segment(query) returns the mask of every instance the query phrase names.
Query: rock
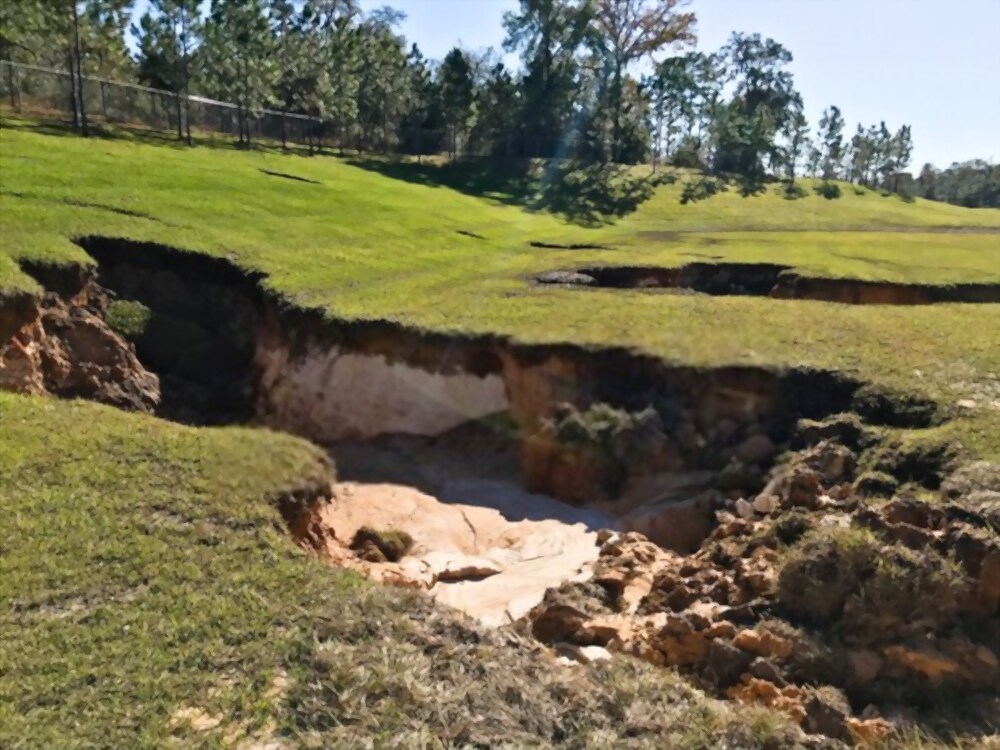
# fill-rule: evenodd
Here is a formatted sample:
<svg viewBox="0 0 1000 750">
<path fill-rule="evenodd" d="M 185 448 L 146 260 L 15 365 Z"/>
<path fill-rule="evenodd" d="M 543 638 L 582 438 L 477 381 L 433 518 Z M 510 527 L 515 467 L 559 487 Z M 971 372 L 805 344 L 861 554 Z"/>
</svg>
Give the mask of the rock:
<svg viewBox="0 0 1000 750">
<path fill-rule="evenodd" d="M 746 500 L 741 498 L 736 501 L 734 508 L 738 516 L 743 519 L 750 519 L 754 514 L 754 509 L 752 504 Z"/>
<path fill-rule="evenodd" d="M 724 638 L 731 638 L 735 636 L 737 632 L 736 626 L 728 621 L 724 620 L 711 624 L 704 632 L 706 637 L 711 639 Z"/>
<path fill-rule="evenodd" d="M 778 499 L 772 495 L 765 495 L 761 494 L 756 497 L 752 504 L 753 510 L 761 514 L 767 515 L 778 509 Z"/>
<path fill-rule="evenodd" d="M 785 658 L 791 655 L 794 645 L 792 641 L 765 630 L 759 632 L 748 628 L 739 632 L 733 640 L 733 645 L 742 650 L 758 656 Z"/>
<path fill-rule="evenodd" d="M 664 655 L 666 665 L 671 666 L 687 666 L 701 663 L 706 660 L 711 641 L 701 632 L 693 631 L 676 635 L 663 635 L 654 642 L 654 647 Z"/>
<path fill-rule="evenodd" d="M 538 640 L 544 643 L 551 643 L 563 641 L 572 642 L 589 618 L 585 613 L 574 607 L 564 604 L 547 605 L 543 604 L 538 612 L 533 613 L 531 625 L 532 633 Z"/>
<path fill-rule="evenodd" d="M 806 732 L 823 735 L 837 739 L 848 739 L 847 721 L 851 716 L 850 704 L 844 694 L 832 687 L 823 687 L 812 691 L 804 703 L 805 715 L 803 723 L 803 728 Z"/>
<path fill-rule="evenodd" d="M 776 452 L 777 448 L 773 441 L 767 435 L 761 434 L 757 434 L 749 437 L 738 446 L 735 451 L 735 456 L 741 461 L 748 463 L 760 464 L 772 458 Z"/>
<path fill-rule="evenodd" d="M 640 507 L 620 519 L 620 525 L 624 529 L 641 533 L 657 544 L 668 549 L 683 553 L 696 551 L 712 530 L 713 524 L 713 496 L 707 492 L 679 502 L 669 501 L 652 506 Z"/>
<path fill-rule="evenodd" d="M 857 460 L 855 454 L 845 446 L 827 441 L 823 441 L 807 452 L 804 458 L 805 465 L 819 472 L 823 481 L 829 484 L 852 480 Z"/>
<path fill-rule="evenodd" d="M 899 645 L 886 647 L 883 652 L 887 668 L 900 677 L 904 677 L 910 674 L 925 678 L 934 683 L 938 682 L 944 677 L 956 674 L 961 668 L 957 662 L 945 655 L 933 649 L 924 649 L 918 650 Z"/>
<path fill-rule="evenodd" d="M 784 712 L 797 722 L 801 724 L 806 719 L 806 710 L 803 704 L 805 697 L 804 691 L 796 686 L 790 685 L 781 688 L 767 681 L 747 675 L 742 683 L 731 687 L 726 693 L 727 697 L 751 705 L 759 705 L 775 709 Z"/>
<path fill-rule="evenodd" d="M 875 652 L 868 650 L 855 650 L 847 652 L 847 663 L 849 670 L 848 680 L 851 687 L 861 687 L 870 683 L 876 679 L 883 665 L 883 659 Z"/>
<path fill-rule="evenodd" d="M 613 615 L 590 619 L 582 624 L 575 633 L 574 637 L 577 642 L 586 645 L 598 645 L 605 646 L 614 642 L 623 643 L 630 641 L 635 633 L 628 616 Z"/>
<path fill-rule="evenodd" d="M 887 522 L 893 524 L 905 524 L 924 529 L 928 529 L 940 521 L 941 513 L 924 502 L 912 497 L 901 497 L 886 504 L 882 510 L 882 515 Z"/>
<path fill-rule="evenodd" d="M 454 552 L 442 551 L 435 551 L 420 556 L 429 567 L 438 582 L 450 582 L 471 579 L 480 579 L 498 574 L 503 571 L 504 567 L 496 562 L 486 558 Z"/>
<path fill-rule="evenodd" d="M 724 688 L 737 682 L 742 674 L 746 672 L 753 661 L 753 656 L 721 640 L 712 640 L 709 644 L 705 667 L 706 674 L 719 688 Z"/>
<path fill-rule="evenodd" d="M 898 488 L 898 481 L 893 477 L 886 473 L 873 471 L 864 473 L 856 479 L 852 487 L 853 493 L 868 497 L 873 496 L 886 497 L 890 496 L 896 492 Z"/>
<path fill-rule="evenodd" d="M 855 745 L 867 746 L 878 745 L 882 743 L 893 730 L 892 724 L 881 718 L 864 719 L 851 717 L 847 719 L 846 726 L 849 736 Z"/>
<path fill-rule="evenodd" d="M 599 646 L 578 646 L 562 643 L 555 646 L 555 651 L 559 659 L 565 659 L 577 664 L 589 664 L 600 661 L 610 660 L 612 656 L 611 652 L 604 648 Z"/>
<path fill-rule="evenodd" d="M 0 317 L 11 317 L 10 321 L 0 320 L 5 336 L 10 335 L 9 340 L 0 339 L 0 389 L 40 395 L 50 394 L 87 398 L 131 410 L 152 412 L 160 401 L 159 378 L 146 370 L 136 357 L 134 347 L 109 328 L 83 301 L 84 292 L 69 301 L 47 293 L 41 301 L 31 298 L 3 300 L 9 307 L 0 310 Z"/>
<path fill-rule="evenodd" d="M 749 668 L 749 674 L 755 677 L 772 683 L 783 688 L 786 683 L 785 678 L 777 667 L 770 661 L 762 657 L 757 657 L 751 664 Z"/>
<path fill-rule="evenodd" d="M 799 421 L 796 428 L 797 435 L 801 441 L 807 445 L 814 445 L 824 440 L 837 441 L 850 448 L 855 449 L 859 447 L 864 430 L 861 420 L 856 415 L 849 413 L 830 416 L 822 421 L 816 421 L 805 419 Z"/>
<path fill-rule="evenodd" d="M 818 507 L 818 500 L 821 493 L 821 484 L 822 476 L 818 471 L 798 466 L 790 475 L 785 496 L 790 504 L 797 507 L 814 508 Z"/>
</svg>

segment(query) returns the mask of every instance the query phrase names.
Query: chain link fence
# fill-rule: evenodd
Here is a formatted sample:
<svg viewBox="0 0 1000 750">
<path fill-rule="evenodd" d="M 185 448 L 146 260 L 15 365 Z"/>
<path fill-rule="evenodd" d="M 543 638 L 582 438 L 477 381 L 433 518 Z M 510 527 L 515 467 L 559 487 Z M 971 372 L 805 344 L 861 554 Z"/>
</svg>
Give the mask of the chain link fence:
<svg viewBox="0 0 1000 750">
<path fill-rule="evenodd" d="M 203 143 L 215 140 L 250 141 L 259 146 L 281 146 L 309 151 L 322 150 L 356 154 L 404 154 L 416 156 L 490 157 L 508 161 L 518 156 L 559 156 L 564 144 L 561 140 L 507 136 L 487 139 L 476 133 L 453 133 L 445 129 L 400 129 L 386 123 L 332 122 L 305 115 L 266 109 L 249 112 L 232 103 L 194 95 L 186 96 L 169 91 L 92 76 L 80 76 L 81 102 L 77 101 L 73 75 L 66 71 L 0 60 L 0 114 L 68 126 L 81 125 L 84 114 L 89 128 L 98 132 L 124 130 L 153 134 L 167 138 Z"/>
<path fill-rule="evenodd" d="M 153 132 L 180 139 L 204 140 L 221 137 L 239 139 L 241 126 L 247 139 L 310 148 L 339 145 L 319 142 L 324 124 L 317 118 L 271 110 L 245 112 L 237 105 L 194 95 L 187 97 L 168 91 L 91 76 L 81 76 L 82 104 L 78 102 L 70 72 L 0 60 L 0 113 L 68 125 L 75 124 L 85 115 L 89 126 Z"/>
</svg>

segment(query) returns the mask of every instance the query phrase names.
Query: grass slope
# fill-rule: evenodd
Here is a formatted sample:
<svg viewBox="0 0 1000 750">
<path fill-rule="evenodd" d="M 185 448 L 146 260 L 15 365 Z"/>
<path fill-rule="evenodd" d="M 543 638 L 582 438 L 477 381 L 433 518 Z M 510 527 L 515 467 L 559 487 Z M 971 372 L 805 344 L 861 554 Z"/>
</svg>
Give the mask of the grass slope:
<svg viewBox="0 0 1000 750">
<path fill-rule="evenodd" d="M 35 283 L 18 269 L 17 261 L 90 262 L 69 238 L 90 233 L 147 240 L 225 257 L 268 274 L 268 286 L 300 305 L 320 307 L 336 318 L 387 319 L 426 329 L 497 334 L 535 343 L 623 344 L 682 364 L 802 366 L 844 371 L 859 377 L 925 393 L 949 405 L 969 398 L 977 403 L 955 427 L 977 454 L 1000 458 L 1000 305 L 937 305 L 930 307 L 867 307 L 754 298 L 675 295 L 661 291 L 581 290 L 532 286 L 528 279 L 545 270 L 599 264 L 677 265 L 696 260 L 787 263 L 806 275 L 930 283 L 1000 281 L 1000 213 L 844 190 L 842 199 L 830 201 L 815 195 L 791 202 L 775 193 L 743 199 L 734 190 L 688 206 L 679 204 L 680 184 L 665 186 L 625 220 L 595 229 L 576 227 L 550 214 L 522 209 L 500 190 L 483 199 L 429 180 L 397 168 L 390 180 L 377 163 L 354 166 L 335 159 L 154 146 L 130 142 L 47 136 L 9 127 L 2 130 L 0 202 L 0 289 L 33 288 Z M 531 247 L 530 242 L 608 244 L 607 250 L 556 250 Z"/>
<path fill-rule="evenodd" d="M 636 662 L 598 670 L 557 668 L 538 648 L 509 635 L 481 633 L 420 595 L 366 584 L 355 576 L 304 555 L 284 533 L 270 496 L 327 476 L 320 451 L 297 439 L 261 430 L 188 428 L 90 403 L 53 401 L 0 393 L 0 738 L 4 750 L 102 748 L 352 748 L 535 747 L 707 749 L 719 741 L 743 748 L 788 747 L 786 722 L 762 712 L 731 712 L 690 689 L 676 675 Z"/>
<path fill-rule="evenodd" d="M 244 429 L 196 430 L 95 405 L 0 394 L 0 744 L 4 748 L 218 747 L 277 737 L 292 747 L 429 747 L 470 745 L 525 747 L 757 747 L 784 730 L 766 715 L 732 716 L 681 686 L 672 675 L 625 662 L 609 670 L 561 673 L 528 647 L 511 649 L 500 635 L 483 635 L 407 593 L 375 589 L 304 556 L 283 533 L 271 498 L 327 471 L 318 451 L 285 435 Z M 977 401 L 945 426 L 912 437 L 960 442 L 977 456 L 1000 458 L 1000 350 L 1000 304 L 883 308 L 611 290 L 568 290 L 530 286 L 526 278 L 545 270 L 597 263 L 677 264 L 706 259 L 783 262 L 808 274 L 925 282 L 1000 281 L 999 213 L 856 194 L 789 202 L 774 194 L 744 199 L 730 193 L 681 207 L 678 186 L 666 186 L 623 221 L 590 230 L 514 205 L 516 196 L 480 197 L 423 179 L 390 179 L 378 165 L 353 166 L 334 159 L 159 147 L 137 143 L 39 135 L 19 127 L 0 130 L 0 293 L 39 289 L 20 262 L 90 263 L 71 238 L 91 234 L 154 241 L 228 258 L 268 274 L 269 287 L 299 304 L 320 307 L 332 317 L 391 319 L 432 330 L 500 333 L 523 341 L 626 345 L 683 363 L 825 367 L 928 393 L 948 405 L 967 397 Z M 566 251 L 531 248 L 530 241 L 609 244 L 614 249 Z"/>
</svg>

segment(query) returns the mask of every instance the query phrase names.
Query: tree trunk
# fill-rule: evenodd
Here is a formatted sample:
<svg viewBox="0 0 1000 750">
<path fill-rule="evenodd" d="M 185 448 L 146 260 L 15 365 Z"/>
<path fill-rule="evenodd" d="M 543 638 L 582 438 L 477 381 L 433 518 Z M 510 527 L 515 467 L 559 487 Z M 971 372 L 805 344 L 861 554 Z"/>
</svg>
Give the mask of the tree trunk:
<svg viewBox="0 0 1000 750">
<path fill-rule="evenodd" d="M 177 134 L 178 140 L 183 140 L 184 136 L 183 131 L 183 121 L 182 112 L 181 97 L 179 93 L 174 94 L 176 115 L 177 119 Z"/>
<path fill-rule="evenodd" d="M 19 80 L 13 62 L 9 62 L 7 66 L 8 76 L 8 85 L 11 107 L 13 111 L 20 112 Z"/>
<path fill-rule="evenodd" d="M 181 10 L 182 36 L 183 40 L 182 49 L 182 65 L 184 104 L 184 126 L 187 145 L 189 146 L 193 145 L 190 126 L 190 115 L 189 82 L 190 78 L 188 46 L 188 15 L 187 10 Z"/>
<path fill-rule="evenodd" d="M 82 48 L 79 31 L 79 17 L 77 3 L 73 0 L 71 4 L 73 17 L 73 43 L 76 72 L 76 96 L 79 109 L 81 134 L 85 137 L 89 136 L 89 131 L 84 98 L 84 87 L 82 69 Z"/>
<path fill-rule="evenodd" d="M 70 106 L 72 114 L 73 129 L 78 132 L 80 128 L 79 115 L 79 108 L 77 98 L 77 92 L 76 71 L 73 56 L 72 48 L 68 48 L 66 56 L 69 74 L 70 90 Z"/>
</svg>

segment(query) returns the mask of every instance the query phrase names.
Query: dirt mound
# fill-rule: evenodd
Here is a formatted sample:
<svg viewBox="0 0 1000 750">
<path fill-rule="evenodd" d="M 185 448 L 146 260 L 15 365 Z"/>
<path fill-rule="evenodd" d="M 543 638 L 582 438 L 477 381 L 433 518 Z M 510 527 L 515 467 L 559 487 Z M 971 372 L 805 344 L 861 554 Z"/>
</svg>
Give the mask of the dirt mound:
<svg viewBox="0 0 1000 750">
<path fill-rule="evenodd" d="M 103 318 L 103 311 L 108 301 L 99 288 L 88 284 L 85 290 L 63 296 L 51 292 L 38 299 L 30 297 L 6 299 L 0 305 L 0 389 L 31 394 L 88 398 L 132 410 L 152 412 L 160 400 L 159 379 L 140 364 L 133 347 L 108 327 Z"/>
<path fill-rule="evenodd" d="M 534 635 L 545 642 L 604 647 L 687 672 L 701 685 L 735 700 L 781 708 L 808 730 L 844 740 L 883 735 L 894 727 L 877 717 L 880 709 L 888 716 L 899 703 L 917 707 L 957 700 L 974 693 L 996 693 L 1000 685 L 1000 516 L 994 503 L 949 502 L 970 480 L 963 475 L 946 484 L 945 502 L 931 503 L 905 494 L 888 501 L 871 501 L 855 492 L 857 456 L 848 446 L 824 438 L 782 463 L 758 495 L 737 500 L 715 514 L 718 525 L 696 554 L 685 556 L 660 548 L 641 535 L 605 533 L 592 581 L 551 590 L 527 618 Z"/>
</svg>

